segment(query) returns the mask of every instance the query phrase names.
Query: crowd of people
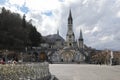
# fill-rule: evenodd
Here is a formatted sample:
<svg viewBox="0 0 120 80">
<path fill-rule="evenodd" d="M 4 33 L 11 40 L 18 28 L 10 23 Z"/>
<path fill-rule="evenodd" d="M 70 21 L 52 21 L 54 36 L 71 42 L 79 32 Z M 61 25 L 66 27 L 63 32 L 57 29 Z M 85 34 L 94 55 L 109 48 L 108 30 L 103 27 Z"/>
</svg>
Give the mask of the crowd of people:
<svg viewBox="0 0 120 80">
<path fill-rule="evenodd" d="M 6 62 L 4 59 L 0 59 L 0 64 L 4 65 L 5 64 L 17 64 L 17 61 L 15 60 L 10 60 Z"/>
</svg>

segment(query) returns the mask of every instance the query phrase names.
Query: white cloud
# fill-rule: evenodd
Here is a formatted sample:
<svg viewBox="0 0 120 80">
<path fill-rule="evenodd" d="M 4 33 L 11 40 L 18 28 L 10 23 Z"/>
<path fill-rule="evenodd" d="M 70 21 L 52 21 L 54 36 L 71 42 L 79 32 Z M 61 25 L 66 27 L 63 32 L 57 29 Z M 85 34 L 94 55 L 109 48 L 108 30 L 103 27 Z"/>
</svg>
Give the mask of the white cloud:
<svg viewBox="0 0 120 80">
<path fill-rule="evenodd" d="M 23 6 L 25 2 L 25 0 L 8 0 L 8 4 L 9 2 L 12 6 L 13 5 Z"/>
<path fill-rule="evenodd" d="M 120 11 L 117 13 L 117 17 L 119 17 L 120 19 Z"/>
<path fill-rule="evenodd" d="M 82 4 L 84 5 L 85 4 L 89 1 L 87 0 L 83 0 Z"/>
<path fill-rule="evenodd" d="M 96 32 L 99 32 L 101 30 L 100 27 L 96 26 L 94 27 L 92 27 L 94 28 L 90 30 L 89 28 L 87 31 L 87 29 L 83 32 L 86 34 L 92 34 Z"/>
<path fill-rule="evenodd" d="M 100 30 L 99 27 L 94 27 L 92 31 L 92 33 L 97 32 Z"/>
<path fill-rule="evenodd" d="M 83 32 L 85 43 L 86 44 L 95 48 L 100 49 L 108 48 L 113 49 L 120 49 L 119 47 L 120 43 L 119 44 L 120 39 L 119 35 L 120 35 L 119 31 L 120 29 L 120 0 L 61 0 L 63 1 L 59 0 L 8 0 L 4 6 L 5 6 L 15 12 L 20 12 L 18 13 L 23 14 L 22 10 L 21 12 L 19 8 L 20 7 L 24 5 L 24 6 L 28 7 L 29 11 L 26 15 L 28 20 L 32 19 L 34 24 L 37 28 L 37 29 L 42 35 L 46 35 L 56 33 L 56 32 L 58 28 L 60 30 L 60 34 L 65 38 L 67 30 L 67 19 L 69 14 L 69 10 L 71 7 L 73 19 L 74 23 L 73 25 L 76 37 L 77 39 L 79 36 L 79 31 L 80 27 L 83 31 Z M 51 17 L 44 14 L 46 11 L 51 11 L 52 13 Z"/>
<path fill-rule="evenodd" d="M 30 8 L 32 10 L 36 10 L 43 11 L 56 9 L 60 7 L 60 2 L 57 0 L 34 0 L 36 1 L 30 0 L 26 0 L 26 6 Z"/>
<path fill-rule="evenodd" d="M 105 42 L 113 40 L 113 35 L 111 36 L 103 36 L 103 37 L 98 40 L 100 40 Z"/>
<path fill-rule="evenodd" d="M 2 8 L 0 8 L 0 14 L 2 12 Z"/>
</svg>

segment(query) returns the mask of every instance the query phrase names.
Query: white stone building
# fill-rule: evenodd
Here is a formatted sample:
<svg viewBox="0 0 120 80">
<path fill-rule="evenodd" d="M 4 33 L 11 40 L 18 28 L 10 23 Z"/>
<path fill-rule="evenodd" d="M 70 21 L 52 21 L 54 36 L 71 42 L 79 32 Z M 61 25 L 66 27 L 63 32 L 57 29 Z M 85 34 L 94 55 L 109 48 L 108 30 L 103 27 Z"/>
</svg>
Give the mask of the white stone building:
<svg viewBox="0 0 120 80">
<path fill-rule="evenodd" d="M 64 63 L 69 62 L 84 62 L 86 59 L 88 53 L 86 51 L 85 53 L 84 46 L 84 41 L 82 33 L 82 30 L 80 30 L 80 33 L 79 38 L 76 42 L 75 40 L 75 36 L 73 30 L 73 20 L 71 10 L 69 11 L 68 22 L 68 28 L 66 36 L 66 40 L 61 40 L 64 39 L 60 36 L 59 31 L 58 29 L 57 34 L 55 34 L 53 38 L 53 36 L 47 36 L 48 39 L 48 37 L 52 39 L 47 40 L 49 45 L 49 48 L 51 48 L 51 54 L 50 52 L 48 56 L 49 58 L 52 62 L 64 62 L 62 63 L 66 62 Z"/>
</svg>

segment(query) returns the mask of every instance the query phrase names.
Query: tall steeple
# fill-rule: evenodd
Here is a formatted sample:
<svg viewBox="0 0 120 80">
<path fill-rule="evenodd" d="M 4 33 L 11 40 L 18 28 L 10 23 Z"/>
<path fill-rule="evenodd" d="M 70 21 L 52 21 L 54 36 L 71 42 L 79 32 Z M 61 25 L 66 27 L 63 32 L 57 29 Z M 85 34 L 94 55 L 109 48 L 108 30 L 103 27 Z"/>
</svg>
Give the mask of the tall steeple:
<svg viewBox="0 0 120 80">
<path fill-rule="evenodd" d="M 69 11 L 68 22 L 68 29 L 66 37 L 66 42 L 68 47 L 73 47 L 74 45 L 75 40 L 75 36 L 73 30 L 73 22 L 71 10 Z"/>
<path fill-rule="evenodd" d="M 72 24 L 73 21 L 72 16 L 71 10 L 70 8 L 68 20 L 68 24 Z"/>
</svg>

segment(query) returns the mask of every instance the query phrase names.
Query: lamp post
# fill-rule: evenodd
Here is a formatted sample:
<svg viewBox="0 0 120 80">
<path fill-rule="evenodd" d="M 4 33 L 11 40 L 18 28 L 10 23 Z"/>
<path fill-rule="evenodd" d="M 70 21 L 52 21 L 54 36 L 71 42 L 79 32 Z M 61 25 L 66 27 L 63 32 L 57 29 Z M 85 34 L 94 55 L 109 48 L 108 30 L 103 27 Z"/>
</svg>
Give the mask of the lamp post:
<svg viewBox="0 0 120 80">
<path fill-rule="evenodd" d="M 8 50 L 5 50 L 5 62 L 7 62 L 7 56 Z"/>
<path fill-rule="evenodd" d="M 21 64 L 23 61 L 23 53 L 22 52 L 20 53 L 21 57 Z"/>
</svg>

